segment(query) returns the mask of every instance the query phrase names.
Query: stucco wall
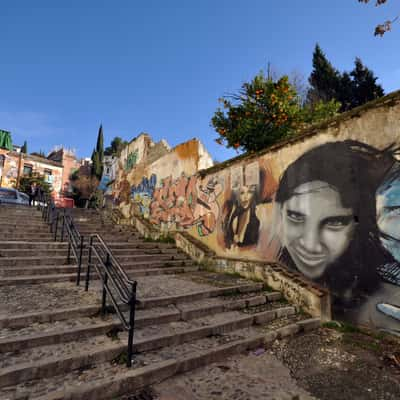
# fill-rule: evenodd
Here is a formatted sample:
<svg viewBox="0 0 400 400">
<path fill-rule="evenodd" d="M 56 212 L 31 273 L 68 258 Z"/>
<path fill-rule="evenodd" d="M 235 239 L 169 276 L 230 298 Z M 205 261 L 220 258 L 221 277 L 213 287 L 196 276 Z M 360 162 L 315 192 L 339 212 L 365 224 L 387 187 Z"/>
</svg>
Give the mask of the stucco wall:
<svg viewBox="0 0 400 400">
<path fill-rule="evenodd" d="M 259 261 L 277 261 L 302 274 L 306 278 L 330 289 L 333 294 L 333 314 L 360 323 L 394 331 L 400 330 L 400 209 L 400 163 L 395 148 L 400 146 L 400 92 L 395 92 L 379 100 L 352 111 L 303 133 L 286 143 L 277 145 L 256 154 L 241 156 L 197 173 L 195 167 L 201 165 L 200 158 L 187 160 L 181 154 L 192 154 L 191 143 L 185 144 L 185 152 L 176 151 L 161 158 L 149 166 L 144 166 L 136 171 L 136 177 L 128 179 L 127 189 L 134 187 L 122 208 L 128 209 L 127 204 L 135 204 L 145 191 L 145 206 L 137 208 L 152 223 L 165 230 L 183 229 L 206 245 L 220 257 Z"/>
<path fill-rule="evenodd" d="M 1 186 L 6 187 L 15 187 L 17 182 L 18 174 L 18 168 L 20 168 L 20 176 L 22 176 L 24 165 L 28 165 L 32 167 L 32 173 L 47 176 L 47 180 L 51 185 L 54 192 L 59 193 L 62 186 L 62 177 L 63 169 L 62 165 L 51 161 L 47 161 L 38 157 L 29 155 L 12 152 L 1 152 L 5 157 L 4 167 L 1 172 L 2 173 L 1 180 Z M 44 172 L 51 171 L 51 175 Z"/>
</svg>

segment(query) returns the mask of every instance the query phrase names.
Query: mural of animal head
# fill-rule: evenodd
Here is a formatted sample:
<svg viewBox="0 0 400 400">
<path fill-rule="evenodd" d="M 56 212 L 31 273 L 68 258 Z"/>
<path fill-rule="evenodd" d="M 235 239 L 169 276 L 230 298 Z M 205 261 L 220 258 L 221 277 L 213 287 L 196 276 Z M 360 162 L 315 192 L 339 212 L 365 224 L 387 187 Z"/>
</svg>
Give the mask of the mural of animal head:
<svg viewBox="0 0 400 400">
<path fill-rule="evenodd" d="M 280 256 L 280 260 L 287 265 L 298 270 L 307 277 L 325 284 L 343 299 L 354 299 L 357 292 L 372 292 L 380 285 L 376 267 L 385 263 L 386 255 L 381 250 L 376 215 L 376 192 L 388 169 L 394 162 L 393 154 L 388 151 L 380 151 L 360 142 L 348 141 L 329 143 L 316 147 L 304 154 L 291 164 L 282 175 L 275 198 L 276 212 L 280 215 L 278 228 L 282 248 Z"/>
</svg>

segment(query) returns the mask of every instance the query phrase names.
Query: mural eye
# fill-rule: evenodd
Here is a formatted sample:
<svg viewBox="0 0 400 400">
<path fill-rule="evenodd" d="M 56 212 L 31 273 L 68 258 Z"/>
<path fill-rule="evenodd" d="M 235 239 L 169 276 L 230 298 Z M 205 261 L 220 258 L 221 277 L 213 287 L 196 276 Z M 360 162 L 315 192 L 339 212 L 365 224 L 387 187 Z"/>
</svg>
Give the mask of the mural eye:
<svg viewBox="0 0 400 400">
<path fill-rule="evenodd" d="M 346 226 L 348 226 L 351 222 L 353 218 L 353 216 L 335 216 L 337 217 L 332 217 L 328 218 L 324 221 L 324 225 L 328 227 L 330 229 L 337 230 L 341 229 Z"/>
<path fill-rule="evenodd" d="M 387 216 L 392 217 L 399 217 L 400 215 L 400 206 L 393 206 L 389 207 L 385 207 L 384 209 Z"/>
<path fill-rule="evenodd" d="M 304 222 L 306 217 L 305 216 L 304 214 L 291 210 L 287 210 L 286 213 L 289 220 L 296 223 L 302 223 Z"/>
</svg>

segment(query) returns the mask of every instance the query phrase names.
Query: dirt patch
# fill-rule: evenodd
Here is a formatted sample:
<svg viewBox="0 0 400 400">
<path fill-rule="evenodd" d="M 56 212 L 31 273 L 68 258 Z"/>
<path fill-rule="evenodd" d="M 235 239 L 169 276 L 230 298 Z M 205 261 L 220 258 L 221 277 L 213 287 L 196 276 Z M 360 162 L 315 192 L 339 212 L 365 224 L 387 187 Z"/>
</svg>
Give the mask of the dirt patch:
<svg viewBox="0 0 400 400">
<path fill-rule="evenodd" d="M 341 327 L 334 329 L 325 327 L 313 332 L 280 341 L 276 341 L 270 351 L 288 367 L 299 385 L 316 397 L 322 400 L 341 400 L 345 399 L 360 400 L 394 400 L 400 399 L 400 341 L 390 336 L 377 335 L 367 331 L 363 331 Z"/>
</svg>

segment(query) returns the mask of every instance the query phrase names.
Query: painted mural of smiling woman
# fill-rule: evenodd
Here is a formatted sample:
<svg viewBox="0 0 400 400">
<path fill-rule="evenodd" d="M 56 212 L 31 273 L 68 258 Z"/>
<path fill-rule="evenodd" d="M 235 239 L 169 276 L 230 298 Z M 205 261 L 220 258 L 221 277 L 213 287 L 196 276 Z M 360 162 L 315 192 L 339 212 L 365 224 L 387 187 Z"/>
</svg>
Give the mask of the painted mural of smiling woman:
<svg viewBox="0 0 400 400">
<path fill-rule="evenodd" d="M 384 173 L 377 173 L 377 162 L 382 166 L 385 162 L 378 150 L 357 141 L 344 141 L 324 144 L 307 152 L 290 165 L 282 175 L 275 198 L 275 213 L 279 222 L 275 234 L 279 235 L 281 246 L 279 260 L 291 268 L 296 269 L 308 278 L 328 287 L 335 295 L 336 303 L 349 305 L 360 302 L 363 296 L 376 290 L 380 281 L 376 266 L 382 264 L 384 255 L 381 249 L 376 221 L 375 194 Z M 379 170 L 386 171 L 385 166 Z"/>
</svg>

